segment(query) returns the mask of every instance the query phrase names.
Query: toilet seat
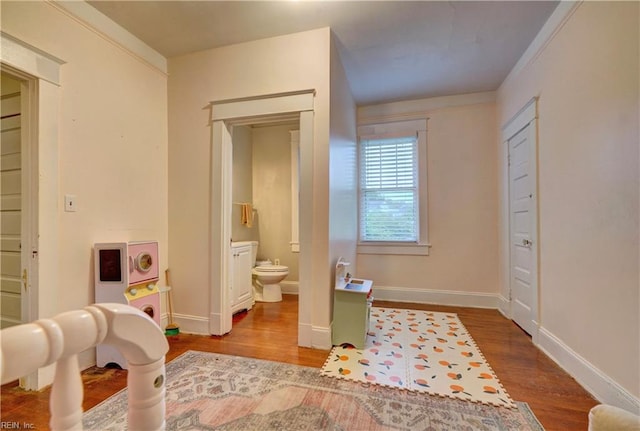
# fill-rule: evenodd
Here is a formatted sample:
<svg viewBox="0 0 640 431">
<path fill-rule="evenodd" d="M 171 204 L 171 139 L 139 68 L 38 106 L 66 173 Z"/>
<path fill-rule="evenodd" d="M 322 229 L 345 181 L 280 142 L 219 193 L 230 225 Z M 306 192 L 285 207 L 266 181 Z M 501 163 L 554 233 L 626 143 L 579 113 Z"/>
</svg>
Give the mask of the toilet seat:
<svg viewBox="0 0 640 431">
<path fill-rule="evenodd" d="M 277 265 L 261 265 L 263 266 L 258 266 L 253 269 L 257 272 L 277 272 L 288 271 L 288 267 L 287 266 Z"/>
</svg>

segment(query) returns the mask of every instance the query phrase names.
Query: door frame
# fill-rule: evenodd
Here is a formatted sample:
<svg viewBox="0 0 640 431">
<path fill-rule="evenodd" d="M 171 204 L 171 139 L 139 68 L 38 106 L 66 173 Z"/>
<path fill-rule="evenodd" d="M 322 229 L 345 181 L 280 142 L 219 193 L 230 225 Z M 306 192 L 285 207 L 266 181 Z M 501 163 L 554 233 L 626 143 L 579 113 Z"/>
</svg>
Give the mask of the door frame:
<svg viewBox="0 0 640 431">
<path fill-rule="evenodd" d="M 23 248 L 23 255 L 26 259 L 28 289 L 23 301 L 23 321 L 31 321 L 58 314 L 57 304 L 58 288 L 58 214 L 57 210 L 58 194 L 58 140 L 60 97 L 60 71 L 63 61 L 3 32 L 0 32 L 0 66 L 3 71 L 22 81 L 22 147 L 25 152 L 23 156 L 23 191 L 29 194 L 27 209 L 23 215 L 23 229 L 29 245 Z M 55 365 L 50 365 L 20 379 L 20 386 L 28 390 L 38 390 L 52 382 Z M 40 289 L 40 280 L 47 280 L 47 289 Z"/>
<path fill-rule="evenodd" d="M 540 262 L 538 196 L 539 187 L 538 180 L 538 128 L 537 124 L 538 116 L 538 97 L 534 97 L 525 104 L 503 127 L 501 136 L 504 165 L 503 169 L 505 185 L 504 197 L 505 201 L 503 216 L 505 223 L 505 229 L 503 233 L 503 245 L 505 265 L 503 269 L 503 279 L 506 284 L 506 292 L 508 296 L 507 309 L 502 311 L 508 318 L 512 319 L 512 310 L 511 261 L 512 252 L 511 235 L 511 201 L 509 155 L 509 140 L 527 126 L 531 127 L 532 137 L 529 148 L 529 175 L 531 179 L 531 224 L 532 252 L 531 272 L 532 300 L 531 316 L 533 325 L 532 338 L 534 344 L 538 344 L 538 336 L 540 324 L 539 260 Z"/>
<path fill-rule="evenodd" d="M 21 162 L 21 217 L 20 250 L 21 298 L 21 323 L 27 323 L 37 318 L 37 307 L 38 265 L 37 246 L 38 226 L 37 207 L 38 203 L 37 170 L 37 142 L 34 138 L 37 134 L 37 80 L 33 77 L 2 64 L 0 68 L 2 72 L 10 76 L 20 83 L 20 140 Z"/>
<path fill-rule="evenodd" d="M 298 118 L 300 135 L 299 228 L 300 251 L 299 258 L 299 302 L 298 325 L 298 346 L 313 347 L 312 303 L 313 297 L 311 278 L 313 271 L 312 252 L 313 215 L 312 211 L 313 197 L 313 155 L 314 90 L 304 90 L 298 92 L 282 93 L 258 97 L 216 101 L 211 102 L 211 196 L 210 207 L 211 213 L 210 236 L 210 299 L 209 332 L 214 335 L 224 335 L 232 330 L 232 322 L 229 289 L 222 287 L 229 286 L 229 265 L 231 250 L 232 166 L 232 126 L 254 124 L 282 118 Z"/>
</svg>

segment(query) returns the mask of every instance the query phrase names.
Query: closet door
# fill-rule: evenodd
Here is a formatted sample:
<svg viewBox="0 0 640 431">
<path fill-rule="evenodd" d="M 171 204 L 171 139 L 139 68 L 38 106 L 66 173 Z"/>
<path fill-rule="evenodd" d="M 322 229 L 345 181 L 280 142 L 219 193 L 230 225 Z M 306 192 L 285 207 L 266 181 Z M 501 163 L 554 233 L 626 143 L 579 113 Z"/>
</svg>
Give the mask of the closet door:
<svg viewBox="0 0 640 431">
<path fill-rule="evenodd" d="M 0 298 L 1 310 L 0 315 L 1 329 L 22 323 L 22 252 L 21 248 L 22 238 L 22 193 L 21 108 L 20 103 L 21 99 L 20 86 L 19 82 L 13 81 L 17 90 L 2 95 L 1 106 L 1 136 L 0 171 L 1 197 L 0 266 L 1 270 L 0 281 Z M 3 75 L 3 81 L 11 79 Z M 3 84 L 3 94 L 5 89 Z"/>
</svg>

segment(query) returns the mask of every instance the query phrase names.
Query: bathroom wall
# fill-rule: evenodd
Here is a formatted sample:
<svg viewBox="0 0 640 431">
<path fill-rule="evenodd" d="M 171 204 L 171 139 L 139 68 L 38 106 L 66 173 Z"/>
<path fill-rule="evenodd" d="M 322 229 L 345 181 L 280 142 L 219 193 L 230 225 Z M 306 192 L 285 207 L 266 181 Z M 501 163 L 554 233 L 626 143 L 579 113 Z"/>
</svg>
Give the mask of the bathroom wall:
<svg viewBox="0 0 640 431">
<path fill-rule="evenodd" d="M 281 264 L 289 267 L 289 274 L 284 281 L 298 281 L 298 254 L 291 251 L 291 169 L 290 130 L 297 130 L 298 124 L 293 125 L 257 126 L 252 128 L 253 156 L 253 203 L 256 209 L 259 235 L 258 259 L 269 259 L 275 263 L 275 259 L 279 259 Z"/>
<path fill-rule="evenodd" d="M 237 203 L 252 203 L 253 199 L 253 165 L 252 132 L 250 127 L 246 126 L 234 126 L 232 140 L 233 140 L 232 187 L 232 215 L 231 219 L 232 225 L 232 230 L 231 235 L 232 241 L 240 241 L 259 240 L 259 225 L 257 215 L 254 212 L 255 222 L 250 228 L 241 223 L 242 206 Z"/>
</svg>

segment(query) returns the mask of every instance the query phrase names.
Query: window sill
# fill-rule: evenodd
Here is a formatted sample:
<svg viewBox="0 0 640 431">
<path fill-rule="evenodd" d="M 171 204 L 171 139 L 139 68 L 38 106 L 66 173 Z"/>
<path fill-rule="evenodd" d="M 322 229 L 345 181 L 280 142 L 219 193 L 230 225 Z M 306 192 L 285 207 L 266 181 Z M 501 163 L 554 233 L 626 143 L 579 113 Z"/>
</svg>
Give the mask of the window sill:
<svg viewBox="0 0 640 431">
<path fill-rule="evenodd" d="M 360 243 L 357 247 L 357 254 L 395 255 L 415 255 L 428 256 L 432 244 L 397 244 L 399 243 L 392 244 L 376 243 L 372 244 L 366 243 Z"/>
</svg>

